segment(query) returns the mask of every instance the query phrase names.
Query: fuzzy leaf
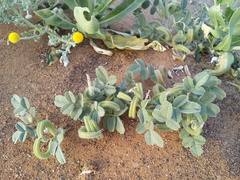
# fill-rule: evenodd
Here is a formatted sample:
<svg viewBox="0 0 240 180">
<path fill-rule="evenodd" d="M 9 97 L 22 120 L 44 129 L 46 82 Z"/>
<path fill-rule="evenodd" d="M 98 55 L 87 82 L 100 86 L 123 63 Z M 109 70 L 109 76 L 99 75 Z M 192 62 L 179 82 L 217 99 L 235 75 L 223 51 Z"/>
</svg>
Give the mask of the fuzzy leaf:
<svg viewBox="0 0 240 180">
<path fill-rule="evenodd" d="M 120 134 L 124 134 L 125 130 L 122 120 L 118 117 L 116 119 L 116 129 Z"/>
<path fill-rule="evenodd" d="M 188 101 L 188 97 L 185 95 L 181 95 L 177 97 L 174 99 L 172 106 L 173 104 L 173 107 L 178 108 L 182 106 Z"/>
<path fill-rule="evenodd" d="M 52 10 L 45 8 L 46 9 L 37 10 L 39 11 L 34 11 L 35 14 L 42 19 L 49 25 L 55 26 L 59 27 L 63 29 L 69 30 L 76 27 L 71 21 L 65 14 L 63 10 L 59 8 L 55 8 Z"/>
<path fill-rule="evenodd" d="M 148 114 L 146 109 L 139 109 L 137 113 L 137 115 L 141 123 L 146 123 L 148 120 Z"/>
<path fill-rule="evenodd" d="M 191 137 L 187 137 L 183 139 L 182 144 L 185 148 L 191 147 L 193 142 L 194 142 L 193 138 Z"/>
<path fill-rule="evenodd" d="M 162 114 L 161 116 L 161 111 L 157 109 L 154 109 L 154 110 L 152 114 L 155 119 L 160 122 L 165 122 L 167 120 L 166 117 L 165 118 Z"/>
<path fill-rule="evenodd" d="M 144 133 L 146 130 L 146 128 L 145 128 L 143 123 L 138 123 L 137 128 L 136 126 L 136 131 L 140 134 Z"/>
<path fill-rule="evenodd" d="M 21 103 L 20 105 L 21 98 L 17 95 L 15 93 L 11 99 L 11 102 L 14 107 L 16 108 L 21 107 Z"/>
<path fill-rule="evenodd" d="M 190 148 L 191 153 L 195 156 L 201 156 L 199 155 L 203 154 L 203 150 L 201 146 L 200 145 L 196 145 Z"/>
<path fill-rule="evenodd" d="M 178 130 L 180 127 L 179 123 L 178 123 L 175 121 L 171 119 L 169 119 L 166 121 L 166 125 L 171 129 L 174 130 Z"/>
<path fill-rule="evenodd" d="M 141 70 L 141 66 L 138 64 L 132 64 L 134 65 L 130 65 L 126 70 L 128 73 L 130 71 L 131 72 L 135 75 L 139 73 Z"/>
<path fill-rule="evenodd" d="M 162 115 L 168 119 L 171 119 L 172 118 L 172 114 L 173 110 L 172 105 L 170 102 L 166 101 L 161 105 L 160 111 Z"/>
<path fill-rule="evenodd" d="M 220 108 L 215 104 L 211 103 L 206 106 L 207 108 L 207 114 L 212 117 L 216 117 L 217 115 L 220 111 Z"/>
<path fill-rule="evenodd" d="M 200 87 L 201 86 L 205 83 L 207 82 L 211 75 L 210 74 L 208 71 L 204 71 L 200 73 L 199 73 L 195 76 L 193 80 L 196 87 Z"/>
<path fill-rule="evenodd" d="M 101 66 L 100 65 L 97 69 L 96 67 L 96 74 L 99 79 L 104 83 L 107 83 L 108 81 L 108 77 L 109 79 L 107 71 L 105 70 L 106 69 Z"/>
<path fill-rule="evenodd" d="M 186 103 L 182 106 L 179 108 L 180 112 L 189 114 L 196 113 L 201 111 L 201 107 L 198 103 L 192 102 L 188 102 Z"/>
<path fill-rule="evenodd" d="M 14 143 L 15 144 L 16 144 L 20 137 L 20 135 L 24 132 L 18 131 L 16 131 L 12 136 L 12 140 Z"/>
<path fill-rule="evenodd" d="M 164 143 L 161 137 L 157 132 L 153 131 L 147 131 L 145 134 L 145 139 L 148 145 L 153 145 L 155 144 L 160 147 L 163 147 Z"/>
<path fill-rule="evenodd" d="M 115 93 L 116 92 L 116 88 L 113 86 L 109 85 L 105 85 L 104 90 L 105 94 L 108 96 L 109 96 Z"/>
<path fill-rule="evenodd" d="M 66 162 L 64 155 L 60 146 L 58 146 L 56 152 L 56 157 L 59 163 L 61 164 L 65 164 Z"/>
<path fill-rule="evenodd" d="M 216 95 L 212 93 L 206 93 L 202 96 L 201 96 L 199 100 L 204 104 L 208 104 L 212 102 L 216 97 Z"/>
</svg>

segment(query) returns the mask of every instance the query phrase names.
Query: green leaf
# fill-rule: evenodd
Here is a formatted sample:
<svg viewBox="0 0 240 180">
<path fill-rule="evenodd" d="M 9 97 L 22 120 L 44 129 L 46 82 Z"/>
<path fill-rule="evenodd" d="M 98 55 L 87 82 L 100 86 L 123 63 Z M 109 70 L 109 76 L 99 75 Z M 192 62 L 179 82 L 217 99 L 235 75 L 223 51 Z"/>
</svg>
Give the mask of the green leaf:
<svg viewBox="0 0 240 180">
<path fill-rule="evenodd" d="M 29 110 L 29 114 L 34 118 L 36 118 L 36 112 L 35 107 L 31 107 Z"/>
<path fill-rule="evenodd" d="M 179 134 L 179 136 L 182 140 L 183 139 L 189 136 L 190 134 L 184 129 L 182 129 Z"/>
<path fill-rule="evenodd" d="M 146 130 L 146 128 L 145 128 L 143 123 L 138 123 L 137 128 L 136 126 L 136 131 L 140 134 L 144 133 Z"/>
<path fill-rule="evenodd" d="M 21 142 L 24 142 L 26 139 L 27 135 L 27 131 L 23 132 L 22 132 L 19 137 L 19 141 Z"/>
<path fill-rule="evenodd" d="M 190 148 L 191 153 L 195 156 L 201 156 L 199 155 L 203 154 L 203 150 L 201 146 L 200 145 L 196 145 Z"/>
<path fill-rule="evenodd" d="M 138 64 L 133 64 L 126 69 L 127 73 L 129 71 L 131 71 L 134 75 L 140 73 L 141 69 L 141 66 Z"/>
<path fill-rule="evenodd" d="M 172 114 L 173 110 L 172 105 L 170 102 L 166 101 L 161 105 L 160 111 L 162 115 L 168 119 L 171 119 L 172 118 Z"/>
<path fill-rule="evenodd" d="M 222 100 L 226 97 L 226 93 L 220 88 L 218 87 L 215 87 L 211 88 L 210 92 L 215 94 L 217 99 Z"/>
<path fill-rule="evenodd" d="M 201 86 L 208 81 L 208 80 L 211 76 L 209 72 L 210 71 L 204 71 L 200 73 L 199 73 L 195 76 L 193 80 L 196 87 L 200 87 Z"/>
<path fill-rule="evenodd" d="M 70 116 L 74 108 L 74 105 L 71 103 L 69 103 L 61 107 L 60 111 L 64 114 L 66 114 Z"/>
<path fill-rule="evenodd" d="M 27 98 L 23 97 L 20 101 L 21 106 L 26 109 L 29 109 L 30 108 L 30 104 Z"/>
<path fill-rule="evenodd" d="M 137 64 L 141 66 L 141 68 L 144 68 L 145 67 L 145 63 L 140 59 L 139 58 L 135 59 L 135 61 Z"/>
<path fill-rule="evenodd" d="M 152 6 L 150 10 L 150 14 L 153 15 L 154 15 L 157 10 L 155 6 Z"/>
<path fill-rule="evenodd" d="M 212 100 L 213 102 L 216 97 L 216 95 L 212 93 L 206 93 L 200 97 L 199 100 L 204 104 L 208 104 L 212 102 Z"/>
<path fill-rule="evenodd" d="M 18 118 L 19 115 L 22 116 L 26 113 L 26 109 L 22 107 L 18 107 L 20 108 L 16 108 L 14 111 L 15 116 L 17 116 Z"/>
<path fill-rule="evenodd" d="M 125 130 L 124 126 L 121 119 L 119 117 L 115 118 L 117 119 L 116 124 L 116 129 L 120 134 L 124 134 Z"/>
<path fill-rule="evenodd" d="M 212 117 L 216 117 L 217 115 L 220 111 L 220 108 L 215 104 L 211 103 L 206 106 L 207 110 L 207 114 Z"/>
<path fill-rule="evenodd" d="M 93 15 L 89 17 L 91 18 L 87 20 L 84 14 L 86 13 L 90 13 L 90 10 L 88 8 L 84 7 L 75 7 L 74 10 L 74 16 L 77 22 L 77 26 L 78 30 L 87 36 L 98 39 L 105 39 L 105 35 L 100 31 L 100 26 L 98 21 Z"/>
<path fill-rule="evenodd" d="M 106 122 L 106 126 L 105 124 L 106 128 L 107 129 L 111 132 L 113 132 L 115 130 L 117 118 L 115 117 L 105 117 L 104 119 Z"/>
<path fill-rule="evenodd" d="M 169 106 L 169 102 L 167 101 L 167 97 L 166 92 L 161 92 L 159 98 L 159 102 L 163 105 L 165 105 L 165 101 L 168 107 Z"/>
<path fill-rule="evenodd" d="M 21 107 L 21 103 L 20 105 L 21 98 L 17 95 L 15 93 L 11 99 L 11 102 L 14 107 L 16 108 Z"/>
<path fill-rule="evenodd" d="M 196 95 L 203 95 L 205 93 L 205 89 L 202 87 L 196 87 L 192 89 L 191 88 L 191 92 Z"/>
<path fill-rule="evenodd" d="M 52 141 L 50 149 L 50 154 L 54 156 L 56 153 L 57 147 L 58 149 L 59 144 L 57 140 L 58 139 L 56 139 L 52 140 Z"/>
<path fill-rule="evenodd" d="M 124 0 L 123 2 L 116 7 L 109 13 L 105 16 L 99 20 L 101 26 L 106 26 L 110 24 L 114 23 L 128 16 L 135 10 L 141 6 L 144 1 L 145 0 Z"/>
<path fill-rule="evenodd" d="M 69 102 L 66 98 L 66 97 L 61 95 L 57 95 L 55 98 L 54 104 L 58 107 L 62 107 L 69 103 Z"/>
<path fill-rule="evenodd" d="M 166 117 L 165 118 L 162 114 L 161 116 L 161 111 L 157 109 L 154 109 L 154 110 L 152 114 L 155 119 L 160 122 L 165 122 L 167 120 Z"/>
<path fill-rule="evenodd" d="M 46 9 L 37 10 L 39 11 L 34 11 L 35 14 L 42 19 L 49 25 L 56 26 L 62 28 L 62 29 L 71 30 L 71 29 L 77 27 L 71 21 L 65 14 L 63 10 L 59 8 L 55 8 L 52 10 L 45 8 Z"/>
<path fill-rule="evenodd" d="M 107 96 L 109 96 L 115 93 L 116 92 L 116 88 L 114 86 L 110 85 L 106 85 L 105 84 L 104 91 Z"/>
<path fill-rule="evenodd" d="M 141 77 L 143 80 L 147 80 L 149 77 L 149 72 L 147 68 L 143 68 L 140 73 Z"/>
<path fill-rule="evenodd" d="M 26 130 L 26 125 L 22 124 L 24 123 L 19 122 L 15 124 L 15 126 L 18 131 L 25 132 Z"/>
<path fill-rule="evenodd" d="M 73 103 L 73 105 L 76 101 L 74 94 L 70 91 L 66 91 L 68 92 L 64 92 L 66 93 L 64 94 L 66 98 L 68 101 L 69 102 Z"/>
<path fill-rule="evenodd" d="M 226 27 L 223 17 L 220 6 L 219 5 L 215 5 L 211 7 L 208 11 L 210 19 L 211 22 L 215 29 L 218 29 L 219 27 L 224 28 Z"/>
<path fill-rule="evenodd" d="M 20 137 L 20 135 L 24 132 L 18 131 L 16 131 L 12 136 L 12 140 L 14 143 L 15 144 L 16 144 Z"/>
<path fill-rule="evenodd" d="M 181 96 L 177 96 L 174 100 L 172 105 L 174 106 L 172 107 L 178 108 L 184 105 L 188 100 L 188 99 L 187 95 L 179 95 Z"/>
<path fill-rule="evenodd" d="M 66 162 L 64 155 L 60 146 L 58 146 L 56 152 L 56 157 L 59 163 L 61 164 L 65 164 Z"/>
<path fill-rule="evenodd" d="M 183 139 L 182 144 L 185 148 L 191 147 L 194 141 L 192 137 L 187 137 Z"/>
<path fill-rule="evenodd" d="M 72 10 L 74 10 L 74 8 L 79 6 L 82 7 L 87 7 L 88 5 L 88 1 L 84 0 L 64 0 L 64 3 Z"/>
<path fill-rule="evenodd" d="M 178 123 L 175 121 L 171 119 L 169 119 L 166 121 L 166 125 L 171 129 L 174 130 L 178 130 L 180 127 L 179 123 Z"/>
<path fill-rule="evenodd" d="M 195 87 L 193 81 L 193 79 L 188 76 L 184 78 L 183 82 L 186 89 L 189 90 Z"/>
<path fill-rule="evenodd" d="M 145 123 L 144 124 L 145 129 L 150 130 L 148 131 L 153 131 L 154 127 L 153 121 L 148 121 Z"/>
<path fill-rule="evenodd" d="M 179 108 L 180 112 L 188 114 L 197 113 L 201 111 L 201 106 L 197 103 L 189 101 L 190 102 L 185 103 L 184 105 Z"/>
<path fill-rule="evenodd" d="M 160 147 L 163 147 L 164 143 L 161 137 L 157 132 L 153 131 L 147 131 L 145 134 L 145 139 L 148 145 L 153 145 L 155 144 Z"/>
<path fill-rule="evenodd" d="M 151 4 L 149 0 L 146 0 L 146 1 L 142 3 L 142 7 L 143 9 L 147 9 L 150 5 Z"/>
<path fill-rule="evenodd" d="M 115 85 L 117 80 L 116 76 L 111 75 L 109 78 L 107 83 L 111 85 Z"/>
<path fill-rule="evenodd" d="M 195 144 L 200 145 L 201 145 L 205 144 L 206 140 L 203 136 L 199 135 L 195 135 L 197 136 L 193 136 L 193 141 L 194 139 Z"/>
<path fill-rule="evenodd" d="M 64 138 L 64 134 L 62 133 L 60 134 L 58 134 L 56 138 L 57 138 L 58 143 L 60 144 Z"/>
<path fill-rule="evenodd" d="M 137 113 L 137 115 L 141 123 L 146 123 L 148 120 L 148 114 L 146 109 L 139 109 Z"/>
<path fill-rule="evenodd" d="M 96 67 L 96 74 L 99 79 L 104 83 L 107 83 L 109 78 L 108 75 L 107 71 L 101 66 L 100 65 L 97 69 Z"/>
<path fill-rule="evenodd" d="M 71 119 L 72 117 L 74 121 L 78 120 L 82 112 L 82 108 L 80 107 L 74 107 L 73 111 L 71 113 Z"/>
<path fill-rule="evenodd" d="M 157 126 L 156 124 L 156 128 L 161 131 L 172 131 L 172 129 L 171 129 L 167 126 L 162 124 L 158 124 Z"/>
</svg>

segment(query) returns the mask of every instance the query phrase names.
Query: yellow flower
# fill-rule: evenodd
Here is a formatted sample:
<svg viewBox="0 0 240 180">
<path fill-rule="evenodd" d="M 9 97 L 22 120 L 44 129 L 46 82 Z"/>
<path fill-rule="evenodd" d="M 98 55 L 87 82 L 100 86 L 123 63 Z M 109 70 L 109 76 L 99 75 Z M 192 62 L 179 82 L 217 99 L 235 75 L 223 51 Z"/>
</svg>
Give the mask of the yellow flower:
<svg viewBox="0 0 240 180">
<path fill-rule="evenodd" d="M 20 35 L 18 33 L 14 32 L 13 32 L 9 34 L 8 39 L 11 43 L 17 43 L 20 39 Z"/>
<path fill-rule="evenodd" d="M 73 41 L 76 43 L 81 43 L 82 42 L 84 38 L 83 34 L 79 32 L 75 32 L 72 37 Z"/>
</svg>

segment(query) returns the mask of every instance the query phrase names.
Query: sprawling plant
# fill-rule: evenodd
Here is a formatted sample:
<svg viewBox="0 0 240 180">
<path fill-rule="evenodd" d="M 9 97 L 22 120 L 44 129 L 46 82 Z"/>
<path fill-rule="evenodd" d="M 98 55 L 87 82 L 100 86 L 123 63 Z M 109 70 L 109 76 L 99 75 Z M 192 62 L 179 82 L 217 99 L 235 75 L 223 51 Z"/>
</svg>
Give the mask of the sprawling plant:
<svg viewBox="0 0 240 180">
<path fill-rule="evenodd" d="M 57 159 L 59 163 L 64 164 L 66 161 L 60 145 L 64 137 L 65 130 L 61 128 L 60 128 L 56 130 L 55 126 L 48 120 L 43 120 L 41 121 L 37 118 L 35 108 L 30 106 L 29 100 L 25 97 L 21 98 L 16 94 L 12 96 L 11 102 L 14 107 L 14 115 L 23 121 L 15 124 L 17 131 L 12 135 L 12 139 L 15 144 L 19 141 L 24 142 L 28 136 L 29 136 L 36 139 L 35 140 L 33 147 L 33 152 L 36 157 L 40 159 L 46 159 L 50 157 L 51 155 L 56 156 Z M 48 148 L 46 152 L 42 152 L 40 147 L 42 142 L 48 144 Z"/>
<path fill-rule="evenodd" d="M 204 38 L 207 40 L 210 50 L 213 50 L 218 57 L 217 62 L 216 68 L 212 72 L 215 76 L 221 75 L 227 72 L 231 67 L 234 62 L 234 57 L 232 51 L 236 50 L 240 50 L 240 8 L 234 8 L 240 1 L 234 0 L 228 1 L 216 1 L 214 6 L 208 8 L 208 12 L 210 21 L 202 24 L 202 30 L 204 34 Z M 223 11 L 220 7 L 227 4 L 227 6 Z"/>
<path fill-rule="evenodd" d="M 63 95 L 59 95 L 55 97 L 55 105 L 61 108 L 61 112 L 70 116 L 75 120 L 79 120 L 84 122 L 84 126 L 81 127 L 78 132 L 81 138 L 103 138 L 102 131 L 100 127 L 100 121 L 103 121 L 103 128 L 112 132 L 116 129 L 122 135 L 125 131 L 121 116 L 127 113 L 130 119 L 138 117 L 139 122 L 136 128 L 138 133 L 145 133 L 145 140 L 150 146 L 155 144 L 162 148 L 164 142 L 156 130 L 165 131 L 180 130 L 180 137 L 183 141 L 183 146 L 190 149 L 191 153 L 195 156 L 200 156 L 203 152 L 201 145 L 205 144 L 205 139 L 203 136 L 203 127 L 208 117 L 216 117 L 220 110 L 218 106 L 212 102 L 217 98 L 221 100 L 226 96 L 223 90 L 217 86 L 222 82 L 216 77 L 211 75 L 210 71 L 204 71 L 198 74 L 193 78 L 188 76 L 184 78 L 182 83 L 177 83 L 171 88 L 165 88 L 164 77 L 166 74 L 166 70 L 163 66 L 159 69 L 156 69 L 152 66 L 146 66 L 142 60 L 137 59 L 135 64 L 128 67 L 125 76 L 125 81 L 118 86 L 116 84 L 116 77 L 108 74 L 106 70 L 101 66 L 96 69 L 96 77 L 94 81 L 91 81 L 87 74 L 88 86 L 83 94 L 79 92 L 77 99 L 70 90 Z M 144 81 L 149 79 L 156 84 L 151 89 L 144 92 L 142 83 L 136 81 L 134 75 L 139 74 Z"/>
</svg>

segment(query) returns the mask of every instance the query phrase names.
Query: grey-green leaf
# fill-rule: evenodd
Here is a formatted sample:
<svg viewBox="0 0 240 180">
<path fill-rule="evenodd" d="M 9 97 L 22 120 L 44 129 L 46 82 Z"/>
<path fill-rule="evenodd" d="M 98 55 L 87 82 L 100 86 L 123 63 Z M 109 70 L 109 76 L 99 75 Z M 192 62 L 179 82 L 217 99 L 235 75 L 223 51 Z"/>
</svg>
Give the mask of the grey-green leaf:
<svg viewBox="0 0 240 180">
<path fill-rule="evenodd" d="M 19 139 L 19 138 L 22 133 L 21 131 L 16 131 L 12 136 L 12 140 L 14 143 L 15 145 Z"/>
<path fill-rule="evenodd" d="M 191 153 L 195 156 L 201 156 L 199 155 L 203 154 L 203 150 L 201 146 L 202 145 L 196 145 L 190 148 Z"/>
<path fill-rule="evenodd" d="M 116 129 L 120 134 L 124 134 L 125 130 L 122 120 L 118 117 L 115 119 L 117 119 L 116 124 Z"/>
<path fill-rule="evenodd" d="M 146 130 L 146 128 L 145 128 L 143 123 L 138 123 L 137 128 L 136 126 L 136 131 L 140 134 L 144 133 Z"/>
<path fill-rule="evenodd" d="M 206 106 L 207 108 L 207 114 L 212 117 L 216 117 L 217 115 L 220 111 L 220 108 L 215 104 L 211 103 Z"/>
<path fill-rule="evenodd" d="M 145 134 L 145 139 L 148 145 L 153 145 L 155 144 L 160 147 L 163 147 L 164 143 L 161 137 L 157 132 L 153 131 L 147 131 Z"/>
<path fill-rule="evenodd" d="M 65 164 L 66 162 L 64 155 L 60 146 L 58 146 L 56 152 L 56 157 L 59 163 L 61 164 Z"/>
<path fill-rule="evenodd" d="M 99 79 L 104 83 L 107 83 L 108 81 L 108 77 L 109 79 L 107 71 L 101 66 L 100 65 L 97 69 L 96 67 L 96 74 Z"/>
<path fill-rule="evenodd" d="M 180 127 L 179 123 L 178 123 L 175 121 L 171 119 L 169 119 L 166 121 L 166 125 L 171 129 L 174 130 L 178 130 Z"/>
</svg>

